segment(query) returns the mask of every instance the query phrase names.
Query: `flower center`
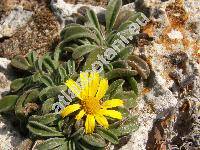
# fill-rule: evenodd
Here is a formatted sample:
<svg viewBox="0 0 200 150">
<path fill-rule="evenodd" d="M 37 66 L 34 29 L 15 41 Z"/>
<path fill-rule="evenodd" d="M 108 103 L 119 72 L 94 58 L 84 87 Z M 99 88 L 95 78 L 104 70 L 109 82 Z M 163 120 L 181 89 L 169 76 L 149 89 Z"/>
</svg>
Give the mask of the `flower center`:
<svg viewBox="0 0 200 150">
<path fill-rule="evenodd" d="M 92 98 L 88 98 L 86 99 L 81 101 L 81 104 L 84 110 L 87 114 L 96 114 L 101 108 L 100 101 L 95 98 L 96 97 L 90 97 Z"/>
</svg>

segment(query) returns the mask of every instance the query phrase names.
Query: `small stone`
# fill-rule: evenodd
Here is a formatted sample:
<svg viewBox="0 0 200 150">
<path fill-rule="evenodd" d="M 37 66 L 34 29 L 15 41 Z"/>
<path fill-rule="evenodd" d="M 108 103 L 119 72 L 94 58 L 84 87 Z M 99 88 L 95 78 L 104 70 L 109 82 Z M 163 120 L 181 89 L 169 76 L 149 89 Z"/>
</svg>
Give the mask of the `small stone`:
<svg viewBox="0 0 200 150">
<path fill-rule="evenodd" d="M 170 33 L 166 34 L 170 37 L 169 38 L 174 40 L 175 39 L 183 39 L 183 36 L 181 32 L 176 30 L 174 30 L 172 29 Z"/>
<path fill-rule="evenodd" d="M 0 38 L 5 37 L 3 36 L 9 37 L 13 35 L 16 31 L 27 23 L 31 17 L 33 13 L 34 12 L 23 10 L 23 8 L 22 7 L 18 7 L 13 10 L 12 10 L 10 14 L 4 18 L 1 19 L 0 24 Z"/>
</svg>

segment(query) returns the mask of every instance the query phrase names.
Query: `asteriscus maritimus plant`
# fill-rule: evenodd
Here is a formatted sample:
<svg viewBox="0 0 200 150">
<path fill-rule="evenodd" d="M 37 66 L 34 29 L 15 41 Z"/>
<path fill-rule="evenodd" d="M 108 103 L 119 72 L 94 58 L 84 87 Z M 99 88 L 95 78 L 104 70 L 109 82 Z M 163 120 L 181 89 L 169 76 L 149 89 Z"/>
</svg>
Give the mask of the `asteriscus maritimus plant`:
<svg viewBox="0 0 200 150">
<path fill-rule="evenodd" d="M 102 101 L 103 96 L 105 95 L 108 88 L 108 80 L 104 78 L 100 80 L 100 77 L 98 73 L 94 72 L 89 73 L 87 72 L 84 72 L 80 73 L 80 80 L 81 86 L 80 86 L 74 81 L 70 79 L 66 81 L 66 84 L 71 91 L 79 98 L 79 103 L 70 105 L 65 108 L 61 111 L 61 117 L 65 117 L 74 112 L 78 110 L 80 110 L 78 114 L 77 114 L 75 118 L 76 120 L 80 120 L 85 116 L 86 116 L 85 125 L 85 130 L 86 134 L 93 133 L 95 126 L 95 122 L 96 122 L 105 128 L 108 128 L 109 125 L 107 120 L 105 116 L 107 116 L 116 119 L 122 119 L 122 114 L 119 112 L 115 110 L 110 110 L 110 108 L 118 107 L 119 106 L 123 106 L 123 101 L 119 99 L 113 99 L 105 101 Z"/>
</svg>

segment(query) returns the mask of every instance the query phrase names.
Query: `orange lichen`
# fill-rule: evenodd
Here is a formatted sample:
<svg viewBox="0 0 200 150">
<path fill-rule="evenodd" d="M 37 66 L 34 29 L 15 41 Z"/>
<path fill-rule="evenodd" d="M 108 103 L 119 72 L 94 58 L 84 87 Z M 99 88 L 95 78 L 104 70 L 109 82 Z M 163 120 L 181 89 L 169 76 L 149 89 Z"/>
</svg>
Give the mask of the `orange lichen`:
<svg viewBox="0 0 200 150">
<path fill-rule="evenodd" d="M 200 42 L 195 42 L 192 48 L 193 48 L 194 52 L 193 55 L 194 57 L 198 57 L 200 59 Z M 197 61 L 199 61 L 200 63 L 200 60 Z"/>
<path fill-rule="evenodd" d="M 176 2 L 171 4 L 166 7 L 166 11 L 167 15 L 172 27 L 183 27 L 186 23 L 189 17 L 189 15 L 183 7 L 182 1 L 178 1 Z"/>
<path fill-rule="evenodd" d="M 150 92 L 150 88 L 145 87 L 141 93 L 143 95 L 144 95 Z"/>
<path fill-rule="evenodd" d="M 156 23 L 152 21 L 148 22 L 148 24 L 144 27 L 143 28 L 143 33 L 146 33 L 148 36 L 152 37 L 154 34 Z"/>
</svg>

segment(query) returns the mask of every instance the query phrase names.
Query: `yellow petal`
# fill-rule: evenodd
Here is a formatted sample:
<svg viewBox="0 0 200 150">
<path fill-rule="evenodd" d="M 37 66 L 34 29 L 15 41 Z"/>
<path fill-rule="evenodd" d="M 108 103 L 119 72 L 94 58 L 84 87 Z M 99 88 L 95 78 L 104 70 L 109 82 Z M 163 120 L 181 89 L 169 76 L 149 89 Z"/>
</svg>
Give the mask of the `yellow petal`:
<svg viewBox="0 0 200 150">
<path fill-rule="evenodd" d="M 101 114 L 102 114 L 109 117 L 117 119 L 121 119 L 120 120 L 122 119 L 122 114 L 120 112 L 113 110 L 111 110 L 101 109 Z"/>
<path fill-rule="evenodd" d="M 78 104 L 72 104 L 74 105 L 70 105 L 65 108 L 61 111 L 61 115 L 62 117 L 66 117 L 67 116 L 73 112 L 74 112 L 79 109 L 80 109 L 81 106 Z"/>
<path fill-rule="evenodd" d="M 85 114 L 85 111 L 82 109 L 76 117 L 75 119 L 79 121 L 79 119 L 80 121 Z"/>
<path fill-rule="evenodd" d="M 81 95 L 82 99 L 86 99 L 88 97 L 89 93 L 89 81 L 88 83 L 89 79 L 89 75 L 88 72 L 81 72 L 80 75 L 81 88 L 82 90 Z"/>
<path fill-rule="evenodd" d="M 81 91 L 81 89 L 79 85 L 74 81 L 70 79 L 66 81 L 66 84 L 69 89 L 79 98 L 81 99 L 80 95 Z"/>
<path fill-rule="evenodd" d="M 98 123 L 105 128 L 108 128 L 109 125 L 107 119 L 102 115 L 95 115 L 95 118 Z"/>
<path fill-rule="evenodd" d="M 106 79 L 102 79 L 100 82 L 97 94 L 96 93 L 96 98 L 99 100 L 104 96 L 108 88 L 108 80 Z"/>
<path fill-rule="evenodd" d="M 110 99 L 112 100 L 108 100 L 106 101 L 102 104 L 103 108 L 111 108 L 121 106 L 123 106 L 123 101 L 119 99 Z"/>
<path fill-rule="evenodd" d="M 93 115 L 87 115 L 86 121 L 85 124 L 85 130 L 86 134 L 93 133 L 95 126 L 95 119 Z"/>
<path fill-rule="evenodd" d="M 89 95 L 90 97 L 94 97 L 96 95 L 99 85 L 99 74 L 95 72 L 91 72 L 93 73 L 90 73 L 89 84 Z"/>
</svg>

